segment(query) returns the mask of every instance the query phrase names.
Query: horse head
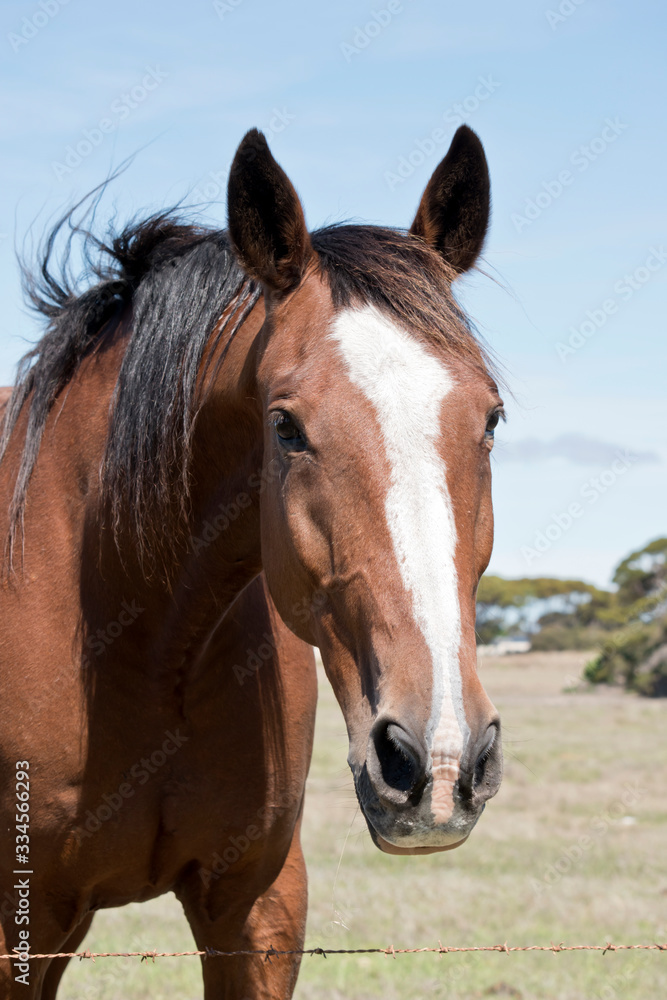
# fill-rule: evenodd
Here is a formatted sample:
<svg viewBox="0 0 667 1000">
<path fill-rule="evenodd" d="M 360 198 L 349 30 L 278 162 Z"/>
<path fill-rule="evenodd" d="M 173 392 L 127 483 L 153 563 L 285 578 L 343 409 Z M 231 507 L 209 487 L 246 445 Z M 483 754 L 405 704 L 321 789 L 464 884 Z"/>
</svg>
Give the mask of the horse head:
<svg viewBox="0 0 667 1000">
<path fill-rule="evenodd" d="M 309 235 L 297 193 L 258 132 L 249 132 L 236 153 L 229 180 L 229 232 L 243 268 L 263 286 L 266 314 L 254 359 L 257 402 L 262 409 L 264 466 L 278 471 L 267 477 L 261 500 L 261 559 L 272 597 L 283 619 L 297 635 L 320 648 L 324 666 L 346 720 L 350 763 L 359 802 L 376 845 L 390 853 L 427 853 L 462 844 L 502 779 L 500 720 L 476 673 L 475 590 L 490 558 L 493 531 L 490 454 L 502 404 L 484 354 L 452 292 L 452 282 L 474 264 L 484 241 L 489 215 L 489 176 L 483 149 L 475 133 L 462 126 L 428 184 L 409 232 L 365 226 L 334 226 Z"/>
</svg>

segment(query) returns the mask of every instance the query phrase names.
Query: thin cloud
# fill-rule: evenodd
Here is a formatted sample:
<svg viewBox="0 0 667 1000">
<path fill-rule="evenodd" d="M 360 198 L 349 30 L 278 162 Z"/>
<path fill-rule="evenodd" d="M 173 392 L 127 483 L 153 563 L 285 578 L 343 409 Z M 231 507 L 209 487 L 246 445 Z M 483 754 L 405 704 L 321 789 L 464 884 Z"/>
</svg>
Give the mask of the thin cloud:
<svg viewBox="0 0 667 1000">
<path fill-rule="evenodd" d="M 551 441 L 543 441 L 536 438 L 527 438 L 514 442 L 509 442 L 498 449 L 498 458 L 503 461 L 523 463 L 532 463 L 554 459 L 563 459 L 575 465 L 589 466 L 610 463 L 621 455 L 631 456 L 634 463 L 659 463 L 661 457 L 654 451 L 641 451 L 628 447 L 591 438 L 581 434 L 571 433 L 562 435 Z"/>
</svg>

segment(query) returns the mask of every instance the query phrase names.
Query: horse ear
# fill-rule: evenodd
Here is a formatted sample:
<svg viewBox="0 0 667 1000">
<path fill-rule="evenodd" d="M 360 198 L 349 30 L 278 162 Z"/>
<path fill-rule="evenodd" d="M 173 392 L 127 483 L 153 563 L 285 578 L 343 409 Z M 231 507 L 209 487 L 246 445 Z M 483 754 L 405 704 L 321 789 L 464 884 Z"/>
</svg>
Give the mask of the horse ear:
<svg viewBox="0 0 667 1000">
<path fill-rule="evenodd" d="M 300 200 L 288 177 L 272 156 L 263 134 L 254 128 L 248 132 L 240 143 L 231 167 L 228 184 L 228 225 L 232 242 L 242 264 L 250 276 L 256 279 L 273 291 L 286 294 L 298 286 L 312 252 L 311 245 Z"/>
<path fill-rule="evenodd" d="M 420 237 L 440 253 L 456 272 L 463 273 L 472 267 L 482 248 L 488 225 L 490 210 L 490 182 L 487 161 L 479 137 L 465 124 L 457 130 L 447 153 L 434 172 L 424 192 L 410 232 Z"/>
</svg>

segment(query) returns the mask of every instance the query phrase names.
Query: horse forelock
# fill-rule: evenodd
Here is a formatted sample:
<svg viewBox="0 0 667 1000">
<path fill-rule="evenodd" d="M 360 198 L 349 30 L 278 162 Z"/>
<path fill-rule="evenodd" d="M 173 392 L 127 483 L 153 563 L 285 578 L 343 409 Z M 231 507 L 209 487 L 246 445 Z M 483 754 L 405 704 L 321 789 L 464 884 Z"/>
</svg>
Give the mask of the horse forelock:
<svg viewBox="0 0 667 1000">
<path fill-rule="evenodd" d="M 443 349 L 477 375 L 482 375 L 494 386 L 496 375 L 493 359 L 453 294 L 452 283 L 457 276 L 441 255 L 419 238 L 401 230 L 378 226 L 337 224 L 317 230 L 311 237 L 320 271 L 324 274 L 331 290 L 333 305 L 337 310 L 356 305 L 371 305 L 413 335 Z"/>
</svg>

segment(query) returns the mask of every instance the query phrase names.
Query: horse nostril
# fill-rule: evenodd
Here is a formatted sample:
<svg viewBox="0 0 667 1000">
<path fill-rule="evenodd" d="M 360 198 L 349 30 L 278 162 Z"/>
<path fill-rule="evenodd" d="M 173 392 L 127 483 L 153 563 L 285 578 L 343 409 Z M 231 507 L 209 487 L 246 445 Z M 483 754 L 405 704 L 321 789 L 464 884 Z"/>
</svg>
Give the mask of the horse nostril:
<svg viewBox="0 0 667 1000">
<path fill-rule="evenodd" d="M 473 770 L 473 783 L 469 793 L 482 800 L 489 798 L 497 791 L 502 775 L 502 751 L 499 724 L 491 724 L 487 732 L 484 743 L 477 755 Z"/>
<path fill-rule="evenodd" d="M 492 746 L 489 746 L 482 751 L 476 762 L 474 770 L 474 786 L 476 787 L 480 785 L 484 778 L 486 767 L 486 765 L 492 751 Z"/>
<path fill-rule="evenodd" d="M 415 739 L 404 729 L 392 721 L 378 720 L 372 733 L 372 741 L 382 783 L 390 789 L 414 795 L 424 786 L 426 774 L 425 754 Z"/>
</svg>

